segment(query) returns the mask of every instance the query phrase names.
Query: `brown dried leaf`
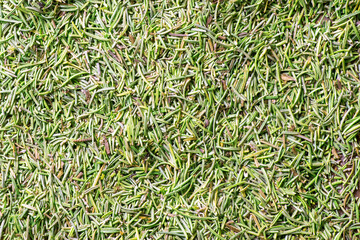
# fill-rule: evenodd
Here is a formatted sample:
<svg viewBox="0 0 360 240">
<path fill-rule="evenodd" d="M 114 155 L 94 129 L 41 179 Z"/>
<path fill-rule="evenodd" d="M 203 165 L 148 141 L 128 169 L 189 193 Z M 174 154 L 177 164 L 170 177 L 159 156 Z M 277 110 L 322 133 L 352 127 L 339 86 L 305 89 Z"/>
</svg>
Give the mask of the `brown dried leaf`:
<svg viewBox="0 0 360 240">
<path fill-rule="evenodd" d="M 87 138 L 83 139 L 77 139 L 72 141 L 76 143 L 77 142 L 87 142 L 92 141 L 92 138 Z"/>
<path fill-rule="evenodd" d="M 227 85 L 225 80 L 221 80 L 222 86 L 225 91 L 227 89 Z"/>
<path fill-rule="evenodd" d="M 337 89 L 340 90 L 342 89 L 342 85 L 340 81 L 338 80 L 340 79 L 337 79 L 336 84 Z"/>
<path fill-rule="evenodd" d="M 208 26 L 211 22 L 213 18 L 212 15 L 209 15 L 207 19 L 206 26 L 207 28 Z"/>
<path fill-rule="evenodd" d="M 336 159 L 340 159 L 340 157 L 337 152 L 337 151 L 333 146 L 332 151 L 332 153 Z"/>
<path fill-rule="evenodd" d="M 234 222 L 232 221 L 230 221 L 225 224 L 227 228 L 228 228 L 232 231 L 236 233 L 240 232 L 241 230 L 237 228 L 230 224 Z"/>
<path fill-rule="evenodd" d="M 129 35 L 129 40 L 130 40 L 133 45 L 135 41 L 134 37 L 130 34 Z"/>
<path fill-rule="evenodd" d="M 89 102 L 91 98 L 91 95 L 89 91 L 90 90 L 84 89 L 82 91 L 85 95 L 87 103 L 88 102 Z"/>
<path fill-rule="evenodd" d="M 241 33 L 237 35 L 241 38 L 246 36 L 249 34 L 246 32 L 241 32 Z"/>
<path fill-rule="evenodd" d="M 205 119 L 204 124 L 205 129 L 207 126 L 208 128 L 209 122 L 209 120 L 207 119 Z"/>
<path fill-rule="evenodd" d="M 109 144 L 105 136 L 103 138 L 103 144 L 105 148 L 106 154 L 109 155 L 111 153 L 110 150 Z"/>
<path fill-rule="evenodd" d="M 292 77 L 286 74 L 281 74 L 281 79 L 284 81 L 294 81 L 296 80 Z"/>
</svg>

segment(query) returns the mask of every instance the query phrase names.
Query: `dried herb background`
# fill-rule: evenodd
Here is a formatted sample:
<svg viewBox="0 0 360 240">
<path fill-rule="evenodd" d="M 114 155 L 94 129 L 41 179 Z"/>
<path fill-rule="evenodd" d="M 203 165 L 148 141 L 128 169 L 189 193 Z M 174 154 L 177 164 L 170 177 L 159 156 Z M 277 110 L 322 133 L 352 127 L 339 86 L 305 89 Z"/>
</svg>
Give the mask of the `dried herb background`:
<svg viewBox="0 0 360 240">
<path fill-rule="evenodd" d="M 359 188 L 360 92 L 360 1 L 350 0 L 321 1 L 305 0 L 229 0 L 171 0 L 117 1 L 5 0 L 0 2 L 0 239 L 356 239 L 360 238 Z"/>
</svg>

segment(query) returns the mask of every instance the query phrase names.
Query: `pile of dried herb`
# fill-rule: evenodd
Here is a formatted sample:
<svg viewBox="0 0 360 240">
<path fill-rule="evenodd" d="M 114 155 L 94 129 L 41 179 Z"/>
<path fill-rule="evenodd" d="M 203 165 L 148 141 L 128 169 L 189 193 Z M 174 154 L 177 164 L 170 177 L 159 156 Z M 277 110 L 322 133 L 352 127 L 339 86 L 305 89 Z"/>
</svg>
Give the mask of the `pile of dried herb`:
<svg viewBox="0 0 360 240">
<path fill-rule="evenodd" d="M 0 7 L 0 239 L 360 239 L 360 152 L 360 1 L 352 0 L 240 0 L 147 0 L 141 1 L 81 0 L 2 0 Z"/>
</svg>

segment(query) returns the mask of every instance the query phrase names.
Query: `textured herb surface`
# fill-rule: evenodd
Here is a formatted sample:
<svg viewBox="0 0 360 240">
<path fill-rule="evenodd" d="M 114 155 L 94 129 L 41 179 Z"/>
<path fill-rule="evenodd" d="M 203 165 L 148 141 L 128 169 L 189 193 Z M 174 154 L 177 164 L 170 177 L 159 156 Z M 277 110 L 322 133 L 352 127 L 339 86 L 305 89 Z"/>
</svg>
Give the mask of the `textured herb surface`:
<svg viewBox="0 0 360 240">
<path fill-rule="evenodd" d="M 321 1 L 299 0 L 278 1 L 264 0 L 232 1 L 212 0 L 79 1 L 1 0 L 0 8 L 0 239 L 297 239 L 360 239 L 359 141 L 360 135 L 360 1 L 350 0 Z"/>
</svg>

